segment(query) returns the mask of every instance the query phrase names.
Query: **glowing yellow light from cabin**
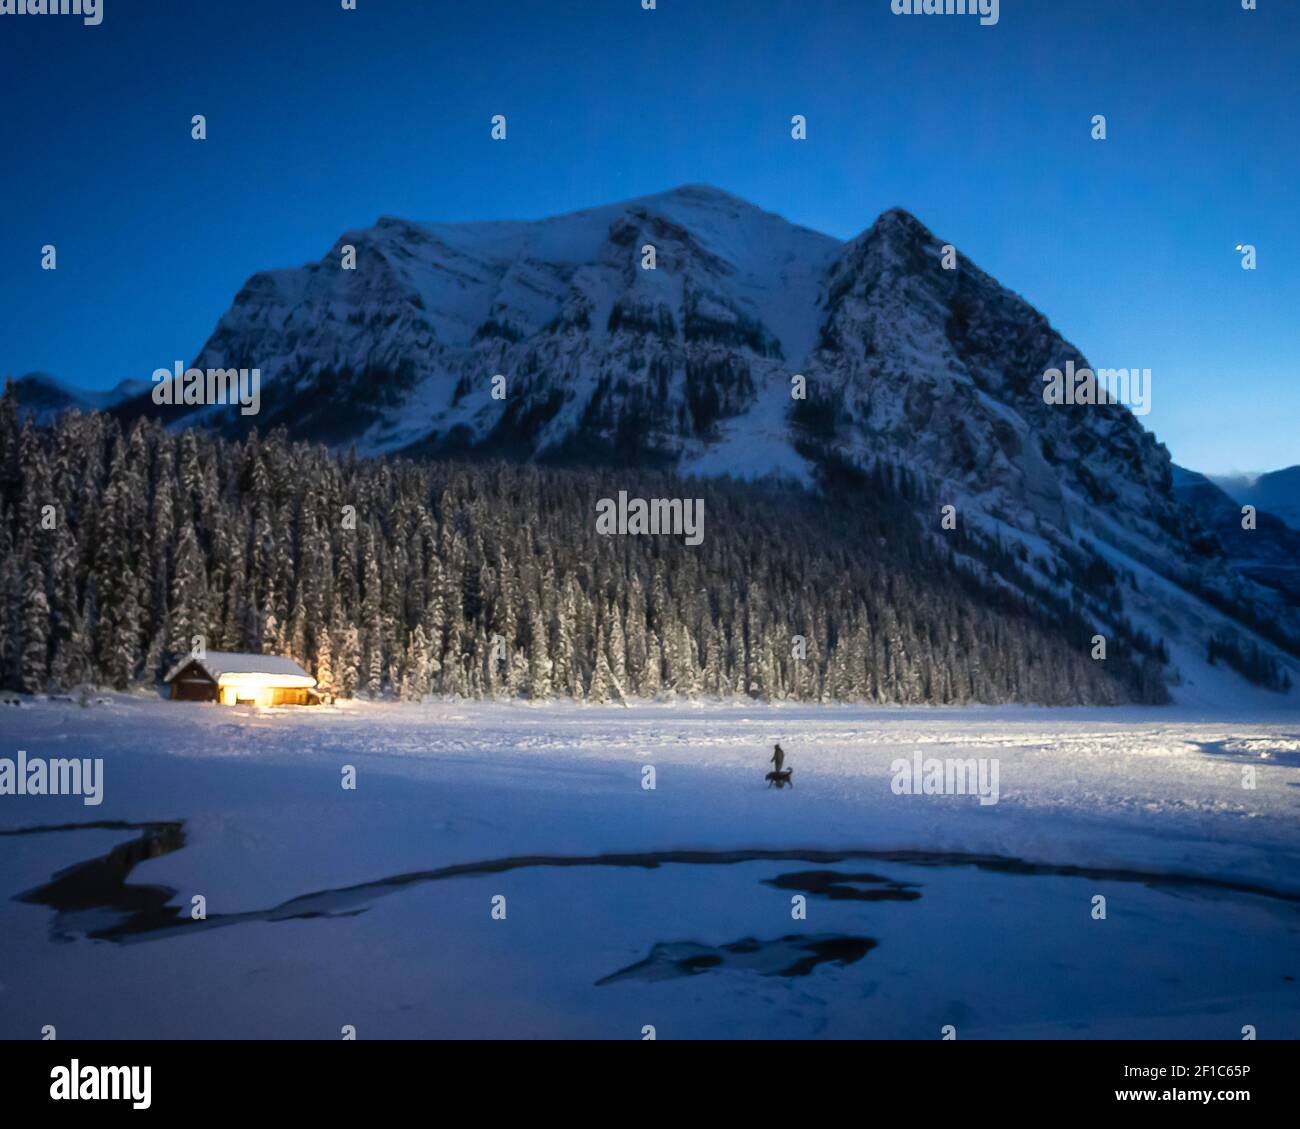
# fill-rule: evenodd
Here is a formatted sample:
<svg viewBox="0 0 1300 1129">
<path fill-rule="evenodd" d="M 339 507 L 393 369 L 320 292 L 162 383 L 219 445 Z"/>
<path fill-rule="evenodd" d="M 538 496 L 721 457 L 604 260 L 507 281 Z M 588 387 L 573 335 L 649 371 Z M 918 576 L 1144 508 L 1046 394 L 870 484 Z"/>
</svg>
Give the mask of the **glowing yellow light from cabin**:
<svg viewBox="0 0 1300 1129">
<path fill-rule="evenodd" d="M 309 689 L 316 685 L 316 680 L 308 676 L 259 674 L 255 673 L 224 674 L 219 681 L 220 699 L 223 705 L 253 704 L 266 707 L 273 704 L 275 691 L 289 689 Z"/>
</svg>

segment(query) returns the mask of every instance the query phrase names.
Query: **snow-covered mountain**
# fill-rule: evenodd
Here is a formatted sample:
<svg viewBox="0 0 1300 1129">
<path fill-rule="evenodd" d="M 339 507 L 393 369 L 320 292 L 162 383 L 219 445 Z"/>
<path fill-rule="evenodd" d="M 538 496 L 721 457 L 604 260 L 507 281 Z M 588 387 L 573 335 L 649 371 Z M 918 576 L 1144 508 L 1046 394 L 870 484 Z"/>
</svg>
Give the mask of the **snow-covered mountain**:
<svg viewBox="0 0 1300 1129">
<path fill-rule="evenodd" d="M 910 214 L 892 209 L 848 244 L 801 228 L 716 189 L 691 185 L 663 194 L 535 222 L 426 225 L 391 219 L 342 235 L 320 263 L 257 274 L 246 283 L 193 364 L 199 367 L 258 367 L 264 378 L 262 413 L 250 418 L 221 408 L 199 413 L 223 429 L 285 424 L 293 435 L 371 451 L 472 449 L 554 459 L 669 462 L 705 474 L 788 473 L 807 480 L 826 457 L 900 459 L 960 493 L 984 497 L 1062 525 L 1072 503 L 1120 504 L 1154 526 L 1171 520 L 1168 457 L 1127 411 L 1118 407 L 1053 407 L 1042 402 L 1043 370 L 1085 359 L 1039 313 L 960 256 L 954 271 L 940 266 L 941 242 Z M 807 377 L 807 399 L 791 397 L 794 375 Z M 356 247 L 357 270 L 340 269 L 347 246 Z M 504 398 L 493 398 L 495 374 L 505 376 Z M 655 269 L 643 269 L 646 246 L 655 247 Z"/>
<path fill-rule="evenodd" d="M 955 268 L 945 270 L 942 240 L 906 211 L 891 209 L 849 243 L 807 230 L 715 188 L 694 186 L 534 222 L 425 224 L 390 218 L 342 235 L 318 263 L 253 275 L 193 362 L 198 368 L 257 367 L 263 378 L 261 414 L 252 418 L 225 407 L 197 409 L 178 420 L 233 432 L 284 425 L 293 436 L 368 452 L 467 453 L 602 464 L 655 463 L 702 475 L 786 475 L 808 482 L 879 462 L 900 465 L 923 482 L 937 537 L 940 505 L 956 505 L 965 532 L 1007 546 L 1043 590 L 1091 607 L 1101 630 L 1121 613 L 1167 640 L 1176 659 L 1203 655 L 1207 635 L 1240 628 L 1269 598 L 1233 565 L 1220 542 L 1174 493 L 1170 455 L 1123 405 L 1045 403 L 1043 372 L 1088 362 L 1038 311 L 957 252 Z M 1101 600 L 1087 578 L 1109 571 L 1131 578 L 1123 608 Z M 1300 610 L 1290 606 L 1268 614 L 1277 635 L 1300 639 Z M 162 412 L 145 395 L 116 409 L 122 416 Z M 342 269 L 347 247 L 355 248 L 356 270 Z M 792 397 L 798 375 L 806 380 L 806 399 Z"/>
</svg>

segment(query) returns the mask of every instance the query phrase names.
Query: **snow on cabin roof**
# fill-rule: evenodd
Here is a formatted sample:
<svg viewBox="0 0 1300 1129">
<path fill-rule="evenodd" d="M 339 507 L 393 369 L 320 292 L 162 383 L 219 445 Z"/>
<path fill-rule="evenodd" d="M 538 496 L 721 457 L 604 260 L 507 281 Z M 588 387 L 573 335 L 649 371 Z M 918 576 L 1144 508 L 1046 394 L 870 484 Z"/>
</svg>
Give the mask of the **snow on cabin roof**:
<svg viewBox="0 0 1300 1129">
<path fill-rule="evenodd" d="M 257 676 L 289 680 L 292 685 L 315 685 L 316 680 L 292 659 L 286 656 L 263 655 L 259 654 L 209 651 L 201 658 L 186 655 L 166 676 L 164 681 L 168 683 L 192 662 L 196 663 L 218 683 L 225 679 L 234 682 L 250 676 Z"/>
</svg>

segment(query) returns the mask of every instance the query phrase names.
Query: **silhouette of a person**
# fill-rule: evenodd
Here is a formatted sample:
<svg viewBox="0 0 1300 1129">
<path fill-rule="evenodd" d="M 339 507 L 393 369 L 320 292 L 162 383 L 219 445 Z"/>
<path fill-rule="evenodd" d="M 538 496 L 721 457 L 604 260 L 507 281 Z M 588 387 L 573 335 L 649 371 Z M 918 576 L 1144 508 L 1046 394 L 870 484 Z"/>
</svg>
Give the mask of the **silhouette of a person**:
<svg viewBox="0 0 1300 1129">
<path fill-rule="evenodd" d="M 771 763 L 773 763 L 775 772 L 780 772 L 782 769 L 785 755 L 779 743 L 774 746 L 774 753 L 771 759 Z"/>
</svg>

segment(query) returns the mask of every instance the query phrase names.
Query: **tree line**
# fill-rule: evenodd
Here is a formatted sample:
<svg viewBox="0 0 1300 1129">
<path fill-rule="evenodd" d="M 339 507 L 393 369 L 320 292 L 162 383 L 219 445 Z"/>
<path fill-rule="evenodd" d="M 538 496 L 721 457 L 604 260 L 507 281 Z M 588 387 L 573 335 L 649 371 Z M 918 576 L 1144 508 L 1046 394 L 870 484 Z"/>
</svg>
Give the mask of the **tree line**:
<svg viewBox="0 0 1300 1129">
<path fill-rule="evenodd" d="M 660 471 L 578 469 L 500 462 L 365 459 L 287 440 L 281 432 L 229 441 L 191 428 L 175 434 L 146 419 L 124 425 L 109 415 L 68 413 L 47 428 L 22 419 L 11 388 L 0 403 L 0 685 L 38 693 L 90 683 L 122 689 L 155 683 L 198 639 L 209 649 L 288 654 L 313 673 L 327 693 L 417 700 L 429 695 L 607 700 L 672 696 L 898 703 L 1026 702 L 1073 705 L 1166 700 L 1160 647 L 1116 618 L 1111 655 L 1100 663 L 1087 654 L 1094 626 L 1077 601 L 1035 590 L 1011 552 L 964 536 L 938 537 L 917 517 L 920 487 L 900 469 L 882 465 L 815 493 L 791 484 L 685 480 Z M 601 536 L 595 529 L 596 502 L 621 490 L 646 498 L 703 498 L 708 536 L 695 547 L 674 536 Z"/>
</svg>

